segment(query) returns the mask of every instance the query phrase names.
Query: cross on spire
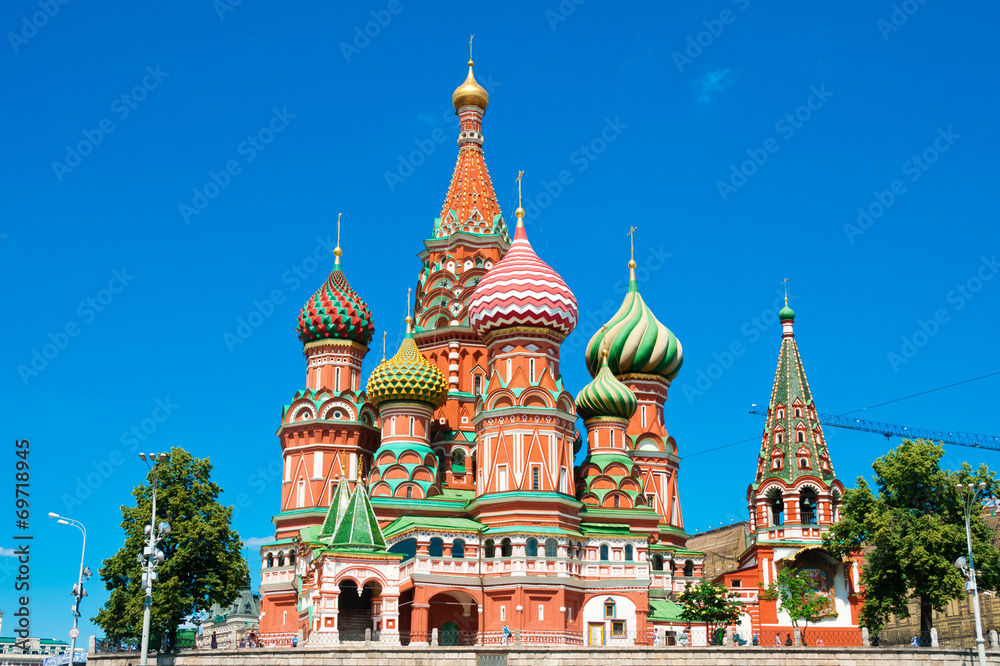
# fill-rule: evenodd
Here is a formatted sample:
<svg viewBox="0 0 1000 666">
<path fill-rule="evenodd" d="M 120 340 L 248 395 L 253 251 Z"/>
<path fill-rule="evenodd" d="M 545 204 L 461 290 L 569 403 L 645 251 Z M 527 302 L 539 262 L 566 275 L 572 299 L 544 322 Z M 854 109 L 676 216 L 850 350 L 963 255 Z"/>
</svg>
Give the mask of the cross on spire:
<svg viewBox="0 0 1000 666">
<path fill-rule="evenodd" d="M 520 170 L 516 179 L 516 181 L 518 188 L 518 207 L 521 208 L 522 200 L 521 185 L 521 181 L 524 171 Z"/>
<path fill-rule="evenodd" d="M 470 36 L 469 45 L 470 57 L 470 61 L 472 61 L 472 46 L 474 35 L 474 34 Z"/>
<path fill-rule="evenodd" d="M 634 260 L 634 233 L 638 228 L 634 226 L 631 226 L 629 232 L 626 233 L 630 238 L 630 262 Z"/>
<path fill-rule="evenodd" d="M 386 358 L 386 341 L 387 331 L 383 331 L 383 348 L 382 361 L 385 362 Z"/>
<path fill-rule="evenodd" d="M 784 302 L 787 307 L 788 302 L 787 287 L 787 283 L 789 279 L 790 278 L 785 278 L 782 282 L 782 283 L 784 290 Z"/>
<path fill-rule="evenodd" d="M 340 257 L 342 254 L 342 250 L 340 246 L 340 241 L 341 221 L 342 213 L 338 213 L 337 226 L 337 242 L 336 246 L 333 251 L 335 258 L 335 264 L 339 266 L 340 261 Z"/>
</svg>

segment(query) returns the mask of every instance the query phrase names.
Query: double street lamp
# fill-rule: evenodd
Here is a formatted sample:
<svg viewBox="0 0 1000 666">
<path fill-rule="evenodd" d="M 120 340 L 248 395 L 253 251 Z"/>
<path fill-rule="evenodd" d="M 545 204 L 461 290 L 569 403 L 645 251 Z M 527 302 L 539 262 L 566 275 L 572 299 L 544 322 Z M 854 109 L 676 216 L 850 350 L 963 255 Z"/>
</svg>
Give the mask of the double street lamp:
<svg viewBox="0 0 1000 666">
<path fill-rule="evenodd" d="M 977 486 L 971 482 L 966 485 L 960 483 L 956 485 L 958 496 L 964 510 L 967 541 L 967 562 L 965 557 L 959 558 L 955 564 L 969 578 L 965 589 L 973 591 L 973 605 L 975 618 L 977 651 L 980 666 L 986 666 L 985 641 L 983 637 L 976 574 L 973 559 L 970 522 L 973 509 L 981 512 L 982 500 L 987 498 L 986 482 L 980 482 Z"/>
<path fill-rule="evenodd" d="M 145 590 L 145 596 L 143 616 L 143 630 L 141 646 L 140 666 L 148 666 L 148 648 L 151 618 L 152 592 L 153 582 L 156 578 L 156 568 L 165 558 L 163 551 L 156 548 L 157 544 L 171 532 L 170 526 L 166 521 L 156 525 L 156 497 L 158 474 L 156 463 L 167 459 L 167 453 L 149 454 L 139 453 L 139 458 L 145 462 L 153 476 L 151 483 L 151 522 L 144 527 L 145 533 L 148 537 L 148 545 L 144 547 L 142 554 L 136 556 L 139 564 L 145 567 L 142 576 L 142 584 Z"/>
<path fill-rule="evenodd" d="M 57 524 L 70 525 L 80 530 L 83 536 L 83 545 L 81 551 L 81 558 L 78 581 L 73 588 L 72 595 L 76 598 L 72 607 L 73 615 L 73 628 L 70 633 L 71 640 L 70 653 L 70 666 L 74 663 L 76 638 L 79 636 L 78 622 L 80 615 L 79 607 L 83 596 L 88 596 L 83 586 L 84 581 L 92 576 L 90 569 L 84 566 L 84 561 L 86 541 L 86 530 L 82 523 L 70 518 L 63 517 L 53 512 L 49 512 L 47 516 L 57 519 Z"/>
</svg>

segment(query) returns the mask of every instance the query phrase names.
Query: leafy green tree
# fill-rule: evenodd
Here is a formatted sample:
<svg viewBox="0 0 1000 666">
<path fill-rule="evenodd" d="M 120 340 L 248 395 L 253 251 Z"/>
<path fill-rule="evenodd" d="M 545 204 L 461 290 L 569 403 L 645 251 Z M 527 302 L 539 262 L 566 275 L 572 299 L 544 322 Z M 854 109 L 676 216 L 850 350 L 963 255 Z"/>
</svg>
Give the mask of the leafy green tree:
<svg viewBox="0 0 1000 666">
<path fill-rule="evenodd" d="M 804 571 L 786 565 L 779 572 L 776 581 L 765 587 L 761 584 L 759 598 L 766 601 L 778 601 L 779 609 L 787 613 L 791 619 L 794 628 L 798 629 L 803 645 L 806 644 L 806 631 L 809 622 L 820 619 L 831 603 L 829 597 L 813 589 L 813 581 Z"/>
<path fill-rule="evenodd" d="M 689 584 L 686 588 L 678 597 L 678 601 L 683 607 L 681 618 L 691 622 L 703 622 L 707 624 L 709 644 L 713 642 L 716 628 L 734 625 L 739 619 L 740 615 L 744 608 L 744 604 L 739 601 L 737 593 L 730 593 L 723 584 L 717 584 L 707 580 L 694 585 Z"/>
<path fill-rule="evenodd" d="M 856 488 L 845 491 L 840 510 L 840 519 L 824 537 L 825 547 L 836 557 L 864 552 L 860 581 L 864 590 L 864 604 L 860 615 L 861 623 L 876 633 L 883 627 L 890 615 L 909 617 L 908 601 L 912 596 L 919 600 L 921 632 L 931 631 L 933 610 L 942 611 L 949 601 L 965 597 L 965 576 L 952 564 L 967 552 L 964 514 L 955 485 L 985 481 L 989 495 L 993 495 L 997 487 L 993 473 L 984 465 L 974 472 L 966 462 L 956 473 L 939 468 L 944 446 L 924 440 L 903 440 L 902 444 L 873 463 L 875 491 L 859 476 Z M 1000 585 L 1000 554 L 991 542 L 991 531 L 976 511 L 970 522 L 979 589 L 997 590 Z"/>
<path fill-rule="evenodd" d="M 167 636 L 169 645 L 176 645 L 177 627 L 188 617 L 215 604 L 227 605 L 233 602 L 249 578 L 248 566 L 241 556 L 242 540 L 230 526 L 233 508 L 219 504 L 220 487 L 210 480 L 211 465 L 208 458 L 199 459 L 182 449 L 174 447 L 168 459 L 156 462 L 154 472 L 158 473 L 157 500 L 157 522 L 166 521 L 171 525 L 172 531 L 158 546 L 165 554 L 165 560 L 159 564 L 153 590 L 151 635 Z M 109 599 L 92 620 L 104 629 L 107 639 L 116 642 L 141 635 L 145 593 L 141 584 L 143 566 L 136 562 L 148 540 L 143 529 L 149 523 L 151 511 L 151 482 L 155 475 L 151 471 L 145 483 L 134 488 L 135 506 L 122 506 L 123 526 L 126 535 L 125 542 L 115 555 L 105 560 L 99 574 L 107 589 L 111 591 Z"/>
</svg>

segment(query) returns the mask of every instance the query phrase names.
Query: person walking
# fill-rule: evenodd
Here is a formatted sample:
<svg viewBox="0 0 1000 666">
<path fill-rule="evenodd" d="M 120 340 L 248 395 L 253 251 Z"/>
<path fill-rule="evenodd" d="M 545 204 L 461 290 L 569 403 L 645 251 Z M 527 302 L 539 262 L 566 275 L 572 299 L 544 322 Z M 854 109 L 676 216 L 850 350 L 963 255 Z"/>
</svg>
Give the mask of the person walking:
<svg viewBox="0 0 1000 666">
<path fill-rule="evenodd" d="M 504 637 L 504 643 L 509 646 L 511 633 L 506 623 L 505 622 L 503 629 Z"/>
<path fill-rule="evenodd" d="M 216 650 L 218 646 L 216 632 L 213 632 L 211 636 L 211 648 Z"/>
<path fill-rule="evenodd" d="M 775 637 L 775 646 L 777 647 L 781 647 L 781 645 L 780 634 L 776 632 Z"/>
<path fill-rule="evenodd" d="M 785 646 L 792 646 L 793 644 L 792 638 L 790 633 L 789 631 L 786 635 Z"/>
</svg>

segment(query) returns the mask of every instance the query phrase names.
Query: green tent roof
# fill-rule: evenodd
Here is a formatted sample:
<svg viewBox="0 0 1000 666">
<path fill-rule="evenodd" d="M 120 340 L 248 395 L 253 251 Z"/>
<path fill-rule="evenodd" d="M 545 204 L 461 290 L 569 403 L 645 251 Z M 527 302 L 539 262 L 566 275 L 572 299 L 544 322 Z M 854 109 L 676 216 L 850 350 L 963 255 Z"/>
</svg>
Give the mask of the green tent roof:
<svg viewBox="0 0 1000 666">
<path fill-rule="evenodd" d="M 337 485 L 326 518 L 322 527 L 321 536 L 326 537 L 333 536 L 337 530 L 346 513 L 350 498 L 349 485 L 346 480 L 340 480 Z"/>
<path fill-rule="evenodd" d="M 677 622 L 687 621 L 681 617 L 682 607 L 674 602 L 664 599 L 649 598 L 650 609 L 649 618 L 651 620 Z"/>
<path fill-rule="evenodd" d="M 385 541 L 369 500 L 366 488 L 359 483 L 350 497 L 345 513 L 332 539 L 331 547 L 350 550 L 385 551 Z"/>
</svg>

